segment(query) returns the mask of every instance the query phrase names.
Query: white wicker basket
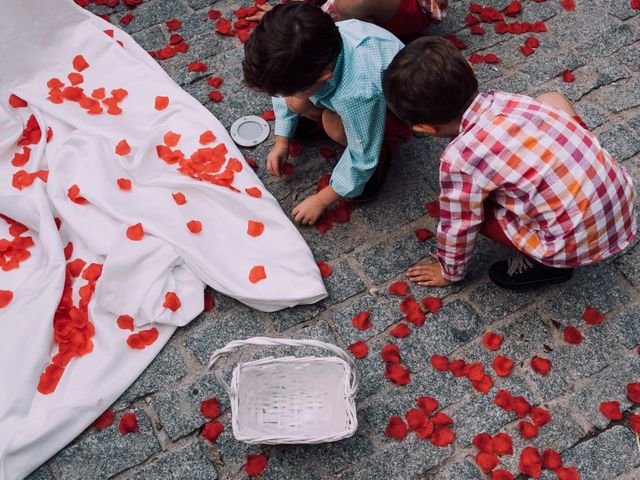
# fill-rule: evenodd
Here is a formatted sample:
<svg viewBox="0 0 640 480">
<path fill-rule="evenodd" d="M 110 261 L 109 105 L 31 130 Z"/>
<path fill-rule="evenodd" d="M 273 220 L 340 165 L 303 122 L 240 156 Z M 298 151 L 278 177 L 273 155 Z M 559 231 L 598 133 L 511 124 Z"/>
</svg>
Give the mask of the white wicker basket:
<svg viewBox="0 0 640 480">
<path fill-rule="evenodd" d="M 357 372 L 352 358 L 337 346 L 314 340 L 301 340 L 255 337 L 244 340 L 232 341 L 222 348 L 215 351 L 210 359 L 209 368 L 213 368 L 220 357 L 246 345 L 272 346 L 279 345 L 302 347 L 319 347 L 333 352 L 337 357 L 295 357 L 269 358 L 238 364 L 233 371 L 231 385 L 227 384 L 217 370 L 212 372 L 228 393 L 231 405 L 233 434 L 237 440 L 251 444 L 311 444 L 337 441 L 352 436 L 357 429 L 355 398 L 358 386 Z"/>
</svg>

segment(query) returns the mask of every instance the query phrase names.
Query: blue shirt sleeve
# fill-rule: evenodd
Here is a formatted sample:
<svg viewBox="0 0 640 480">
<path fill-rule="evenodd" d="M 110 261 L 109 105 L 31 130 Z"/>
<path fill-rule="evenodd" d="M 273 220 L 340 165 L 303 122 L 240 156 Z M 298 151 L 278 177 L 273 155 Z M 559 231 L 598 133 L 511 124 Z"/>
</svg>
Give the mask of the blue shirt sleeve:
<svg viewBox="0 0 640 480">
<path fill-rule="evenodd" d="M 282 97 L 272 97 L 272 101 L 275 117 L 275 127 L 274 134 L 280 136 L 290 138 L 292 137 L 297 126 L 299 116 L 289 109 L 284 98 Z"/>
<path fill-rule="evenodd" d="M 362 193 L 366 184 L 373 174 L 378 163 L 385 129 L 386 105 L 384 96 L 380 93 L 365 97 L 361 96 L 352 99 L 338 113 L 344 112 L 341 116 L 344 126 L 348 144 L 346 149 L 334 169 L 331 178 L 330 184 L 339 196 L 346 198 L 354 198 Z"/>
</svg>

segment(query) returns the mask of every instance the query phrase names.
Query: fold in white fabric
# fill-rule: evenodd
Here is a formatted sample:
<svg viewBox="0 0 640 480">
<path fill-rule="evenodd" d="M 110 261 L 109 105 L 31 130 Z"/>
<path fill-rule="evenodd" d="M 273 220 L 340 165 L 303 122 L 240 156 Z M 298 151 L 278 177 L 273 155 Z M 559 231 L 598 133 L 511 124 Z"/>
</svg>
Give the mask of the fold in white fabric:
<svg viewBox="0 0 640 480">
<path fill-rule="evenodd" d="M 176 85 L 131 37 L 66 0 L 43 3 L 37 0 L 9 0 L 0 2 L 0 214 L 0 305 L 12 297 L 0 310 L 0 480 L 23 478 L 72 440 L 121 395 L 154 358 L 178 326 L 185 325 L 202 311 L 204 284 L 265 312 L 318 301 L 327 295 L 312 254 L 302 238 L 238 151 L 222 125 L 201 105 Z M 220 166 L 234 177 L 226 186 L 192 178 L 177 170 L 182 165 L 159 159 L 156 148 L 169 130 L 182 135 L 176 147 L 188 158 L 199 149 L 224 144 L 228 151 L 225 162 L 232 158 L 241 160 L 232 167 Z M 107 104 L 98 99 L 102 113 L 89 115 L 77 100 L 50 100 L 49 79 L 58 78 L 67 87 L 79 77 L 67 78 L 74 71 L 82 76 L 79 86 L 89 98 L 94 89 L 124 89 L 129 93 L 116 104 L 123 112 L 109 115 Z M 67 340 L 61 326 L 54 336 L 54 316 L 63 322 L 76 322 L 82 345 L 65 359 L 57 357 Z M 14 158 L 25 150 L 17 145 L 27 125 L 36 122 L 42 135 L 33 135 L 28 162 Z M 159 337 L 143 349 L 128 346 L 129 335 L 155 328 Z M 19 241 L 23 251 L 16 269 L 4 240 Z M 126 229 L 141 222 L 145 233 L 138 242 L 128 238 Z M 123 314 L 134 318 L 134 332 L 120 327 L 115 320 Z M 77 278 L 69 274 L 68 264 L 79 259 L 87 263 Z M 174 311 L 165 306 L 165 295 L 173 291 L 182 305 Z M 67 192 L 75 184 L 87 204 L 74 203 Z M 71 281 L 73 308 L 62 299 L 66 280 Z M 154 109 L 156 95 L 169 97 L 169 106 L 163 110 Z M 217 139 L 204 147 L 199 141 L 200 135 L 209 129 Z M 130 153 L 118 155 L 115 147 L 124 138 L 131 147 Z M 80 54 L 89 66 L 79 72 L 72 62 Z M 201 222 L 202 232 L 193 234 L 186 225 L 193 220 Z M 265 229 L 248 235 L 249 221 L 259 222 Z M 27 106 L 10 106 L 11 94 L 25 100 Z M 263 267 L 267 278 L 249 276 L 254 267 Z M 116 180 L 130 179 L 131 190 L 121 190 Z M 171 194 L 183 193 L 187 203 L 178 205 Z M 83 290 L 89 279 L 101 265 L 99 278 Z M 253 187 L 261 192 L 259 199 L 245 192 Z M 87 289 L 94 290 L 86 307 Z M 51 364 L 56 373 L 43 375 Z M 21 174 L 33 177 L 23 185 Z M 89 318 L 81 316 L 84 304 Z"/>
</svg>

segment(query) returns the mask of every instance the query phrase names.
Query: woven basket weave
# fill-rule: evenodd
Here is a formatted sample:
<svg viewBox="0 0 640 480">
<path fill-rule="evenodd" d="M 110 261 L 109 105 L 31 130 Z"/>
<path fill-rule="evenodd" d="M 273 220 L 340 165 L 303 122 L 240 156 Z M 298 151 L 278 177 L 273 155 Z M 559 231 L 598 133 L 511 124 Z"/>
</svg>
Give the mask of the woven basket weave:
<svg viewBox="0 0 640 480">
<path fill-rule="evenodd" d="M 355 398 L 358 386 L 357 372 L 352 358 L 337 346 L 314 340 L 279 339 L 264 337 L 255 337 L 244 340 L 232 341 L 222 348 L 215 351 L 210 359 L 209 368 L 213 368 L 221 356 L 246 345 L 273 346 L 318 347 L 331 351 L 336 357 L 294 357 L 268 358 L 239 364 L 234 368 L 230 385 L 213 369 L 215 377 L 228 393 L 231 405 L 233 434 L 237 440 L 251 444 L 311 444 L 337 441 L 352 436 L 357 429 Z"/>
</svg>

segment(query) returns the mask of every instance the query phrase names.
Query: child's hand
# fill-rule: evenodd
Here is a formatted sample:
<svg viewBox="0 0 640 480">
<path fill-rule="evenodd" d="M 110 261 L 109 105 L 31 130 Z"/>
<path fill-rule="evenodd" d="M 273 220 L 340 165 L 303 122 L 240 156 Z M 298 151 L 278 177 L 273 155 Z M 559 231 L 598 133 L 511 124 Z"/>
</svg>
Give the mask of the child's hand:
<svg viewBox="0 0 640 480">
<path fill-rule="evenodd" d="M 259 22 L 263 18 L 266 13 L 273 9 L 273 6 L 269 5 L 259 5 L 258 8 L 259 10 L 252 16 L 245 18 L 250 22 Z"/>
<path fill-rule="evenodd" d="M 407 274 L 409 280 L 421 286 L 436 287 L 440 287 L 450 285 L 451 283 L 443 278 L 442 268 L 439 262 L 437 261 L 434 263 L 428 264 L 416 265 L 408 269 Z M 437 260 L 437 255 L 433 254 L 431 256 Z"/>
<path fill-rule="evenodd" d="M 282 173 L 281 168 L 287 160 L 289 156 L 289 140 L 284 137 L 276 136 L 274 146 L 269 153 L 267 157 L 267 169 L 269 173 L 278 177 L 282 177 Z"/>
<path fill-rule="evenodd" d="M 312 225 L 316 222 L 328 206 L 326 202 L 322 200 L 318 193 L 309 197 L 294 207 L 292 212 L 295 220 L 301 224 Z"/>
</svg>

